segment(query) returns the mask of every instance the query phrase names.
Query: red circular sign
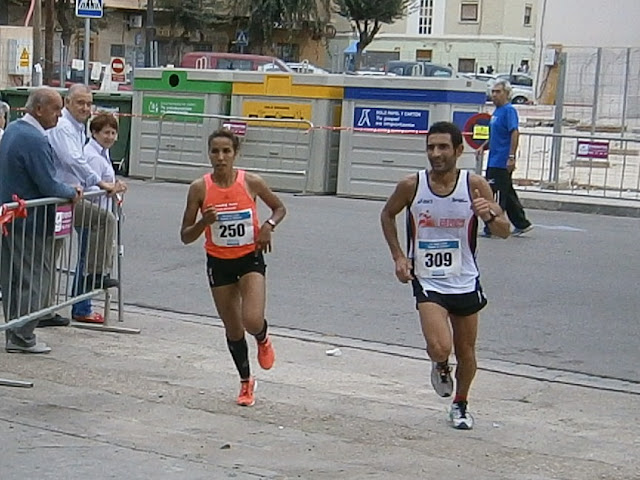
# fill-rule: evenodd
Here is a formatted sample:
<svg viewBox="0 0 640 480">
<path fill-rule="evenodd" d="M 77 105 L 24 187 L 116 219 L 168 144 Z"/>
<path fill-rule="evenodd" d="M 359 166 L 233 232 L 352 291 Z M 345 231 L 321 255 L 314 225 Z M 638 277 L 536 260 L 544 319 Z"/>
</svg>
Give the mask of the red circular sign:
<svg viewBox="0 0 640 480">
<path fill-rule="evenodd" d="M 484 144 L 484 150 L 488 149 L 488 129 L 490 122 L 492 116 L 488 113 L 477 113 L 469 118 L 465 124 L 463 134 L 468 145 L 475 149 L 480 149 Z"/>
<path fill-rule="evenodd" d="M 119 58 L 114 58 L 111 63 L 111 67 L 112 73 L 119 74 L 120 74 L 124 73 L 125 69 L 125 64 L 123 60 Z"/>
</svg>

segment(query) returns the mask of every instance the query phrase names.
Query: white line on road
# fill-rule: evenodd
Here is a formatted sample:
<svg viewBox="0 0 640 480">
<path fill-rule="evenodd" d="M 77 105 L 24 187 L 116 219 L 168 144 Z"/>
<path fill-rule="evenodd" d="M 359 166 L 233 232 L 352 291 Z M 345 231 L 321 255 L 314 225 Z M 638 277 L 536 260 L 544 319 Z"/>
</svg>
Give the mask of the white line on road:
<svg viewBox="0 0 640 480">
<path fill-rule="evenodd" d="M 579 228 L 563 225 L 543 225 L 536 224 L 533 226 L 537 229 L 550 230 L 562 231 L 573 232 L 586 232 L 587 230 Z"/>
</svg>

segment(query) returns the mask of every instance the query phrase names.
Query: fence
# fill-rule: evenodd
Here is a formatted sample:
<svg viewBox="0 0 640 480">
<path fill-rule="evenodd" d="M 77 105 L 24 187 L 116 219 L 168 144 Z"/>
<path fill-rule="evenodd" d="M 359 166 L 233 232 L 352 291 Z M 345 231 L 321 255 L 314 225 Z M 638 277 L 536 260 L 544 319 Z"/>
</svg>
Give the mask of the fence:
<svg viewBox="0 0 640 480">
<path fill-rule="evenodd" d="M 25 201 L 19 199 L 1 206 L 0 219 L 2 230 L 0 261 L 3 315 L 6 323 L 0 324 L 0 332 L 7 331 L 7 341 L 22 347 L 31 341 L 37 321 L 66 307 L 104 294 L 103 325 L 74 323 L 76 327 L 123 333 L 139 333 L 140 330 L 109 325 L 112 297 L 108 286 L 117 282 L 118 322 L 124 322 L 124 307 L 122 291 L 122 260 L 124 253 L 121 234 L 123 217 L 121 200 L 106 199 L 103 192 L 89 193 L 75 204 L 62 199 L 48 198 Z M 0 385 L 18 385 L 23 382 L 0 380 Z M 112 269 L 111 277 L 104 276 Z"/>
<path fill-rule="evenodd" d="M 523 131 L 520 135 L 518 169 L 513 173 L 514 183 L 525 189 L 584 195 L 640 200 L 640 139 L 623 138 L 611 136 L 560 134 L 545 132 Z"/>
<path fill-rule="evenodd" d="M 620 133 L 629 132 L 640 126 L 640 48 L 565 48 L 561 55 L 566 55 L 564 68 L 560 69 L 556 95 L 557 105 L 561 105 L 565 125 L 575 126 L 592 133 L 604 130 L 614 131 Z"/>
<path fill-rule="evenodd" d="M 200 172 L 209 171 L 211 167 L 208 157 L 207 139 L 212 132 L 224 126 L 232 130 L 242 139 L 242 154 L 239 164 L 243 169 L 256 172 L 266 177 L 274 188 L 306 193 L 309 186 L 309 175 L 312 152 L 314 126 L 310 121 L 293 119 L 271 118 L 258 120 L 254 117 L 227 116 L 223 115 L 168 112 L 160 116 L 157 131 L 152 179 L 165 178 L 194 179 Z"/>
</svg>

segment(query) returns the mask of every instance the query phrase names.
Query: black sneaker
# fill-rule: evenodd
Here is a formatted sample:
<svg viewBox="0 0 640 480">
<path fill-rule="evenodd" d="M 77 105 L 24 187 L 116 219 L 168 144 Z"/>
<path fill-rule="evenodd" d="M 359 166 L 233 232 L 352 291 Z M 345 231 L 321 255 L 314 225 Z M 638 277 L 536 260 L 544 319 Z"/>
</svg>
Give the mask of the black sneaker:
<svg viewBox="0 0 640 480">
<path fill-rule="evenodd" d="M 64 327 L 70 325 L 70 319 L 62 316 L 56 313 L 53 317 L 46 318 L 38 320 L 37 328 L 56 327 Z"/>
<path fill-rule="evenodd" d="M 438 395 L 442 397 L 450 397 L 453 392 L 453 381 L 451 375 L 451 369 L 447 362 L 440 364 L 436 362 L 432 362 L 431 379 L 431 384 Z"/>
<path fill-rule="evenodd" d="M 449 411 L 449 420 L 454 428 L 462 430 L 471 430 L 474 424 L 474 420 L 472 416 L 468 411 L 468 403 L 465 401 L 460 401 L 452 404 Z"/>
</svg>

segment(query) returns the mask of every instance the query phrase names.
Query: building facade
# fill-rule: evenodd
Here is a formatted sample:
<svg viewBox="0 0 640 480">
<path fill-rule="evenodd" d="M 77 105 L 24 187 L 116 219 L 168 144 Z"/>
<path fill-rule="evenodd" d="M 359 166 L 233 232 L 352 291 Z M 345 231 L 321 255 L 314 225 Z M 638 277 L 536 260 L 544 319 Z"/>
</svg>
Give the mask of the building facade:
<svg viewBox="0 0 640 480">
<path fill-rule="evenodd" d="M 374 41 L 366 48 L 365 68 L 379 68 L 386 60 L 427 60 L 444 65 L 450 64 L 459 73 L 486 70 L 490 65 L 495 72 L 516 71 L 524 62 L 531 70 L 535 63 L 535 42 L 539 0 L 415 0 L 404 18 L 390 25 L 384 25 Z M 334 19 L 338 33 L 335 39 L 331 41 L 329 49 L 333 62 L 340 64 L 341 53 L 356 39 L 348 21 L 340 17 Z"/>
</svg>

